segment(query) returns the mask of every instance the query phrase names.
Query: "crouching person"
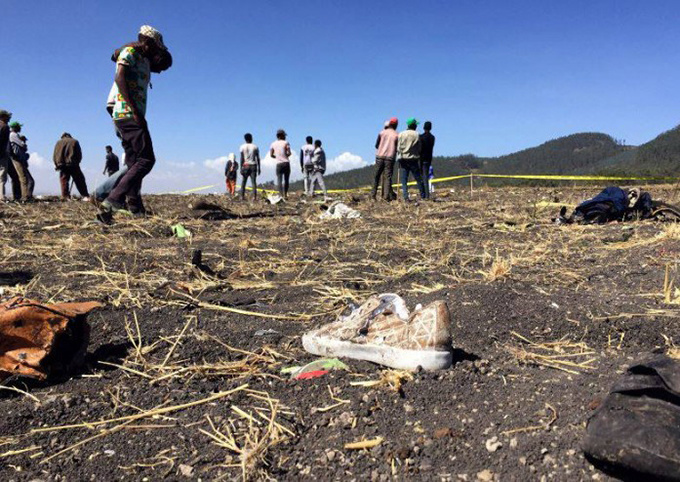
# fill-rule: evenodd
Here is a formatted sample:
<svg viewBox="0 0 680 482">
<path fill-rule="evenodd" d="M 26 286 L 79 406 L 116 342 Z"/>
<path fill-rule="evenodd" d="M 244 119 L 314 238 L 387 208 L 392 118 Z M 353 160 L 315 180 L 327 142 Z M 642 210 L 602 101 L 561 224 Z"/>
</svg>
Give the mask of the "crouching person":
<svg viewBox="0 0 680 482">
<path fill-rule="evenodd" d="M 326 159 L 325 152 L 322 147 L 322 142 L 318 139 L 314 141 L 314 149 L 312 157 L 312 172 L 310 178 L 307 195 L 308 197 L 312 197 L 314 193 L 315 184 L 318 184 L 319 188 L 322 189 L 324 196 L 324 200 L 327 201 L 328 199 L 326 187 L 323 179 L 323 175 L 326 169 Z"/>
</svg>

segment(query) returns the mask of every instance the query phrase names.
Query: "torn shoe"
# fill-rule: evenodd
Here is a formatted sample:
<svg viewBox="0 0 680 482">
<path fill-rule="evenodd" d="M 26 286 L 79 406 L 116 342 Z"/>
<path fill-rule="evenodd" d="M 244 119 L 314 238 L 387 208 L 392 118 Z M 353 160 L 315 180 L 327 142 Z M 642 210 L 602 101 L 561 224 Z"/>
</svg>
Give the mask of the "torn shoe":
<svg viewBox="0 0 680 482">
<path fill-rule="evenodd" d="M 86 314 L 103 304 L 98 302 L 66 303 L 44 305 L 38 302 L 18 297 L 0 306 L 0 381 L 12 375 L 18 375 L 43 380 L 52 373 L 70 370 L 83 363 L 89 340 L 89 326 L 86 321 Z"/>
<path fill-rule="evenodd" d="M 434 370 L 448 368 L 452 362 L 451 331 L 450 332 L 451 319 L 447 304 L 443 301 L 436 301 L 410 314 L 403 299 L 395 294 L 383 294 L 370 297 L 364 304 L 346 317 L 305 334 L 302 338 L 304 349 L 313 354 L 326 357 L 337 356 L 369 361 L 397 369 L 415 370 L 419 367 L 426 370 Z"/>
</svg>

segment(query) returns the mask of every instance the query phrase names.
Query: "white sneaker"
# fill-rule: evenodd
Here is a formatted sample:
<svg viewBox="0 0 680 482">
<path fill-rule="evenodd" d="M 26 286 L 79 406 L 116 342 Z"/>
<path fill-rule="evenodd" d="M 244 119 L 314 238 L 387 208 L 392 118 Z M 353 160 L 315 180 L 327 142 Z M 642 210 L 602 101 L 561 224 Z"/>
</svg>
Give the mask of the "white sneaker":
<svg viewBox="0 0 680 482">
<path fill-rule="evenodd" d="M 448 368 L 452 365 L 451 326 L 450 314 L 446 302 L 439 300 L 409 314 L 403 299 L 395 294 L 384 294 L 379 296 L 372 296 L 359 308 L 346 317 L 307 333 L 302 337 L 303 347 L 310 353 L 326 357 L 343 357 L 364 360 L 399 369 L 415 370 L 419 367 L 426 370 L 434 370 Z"/>
</svg>

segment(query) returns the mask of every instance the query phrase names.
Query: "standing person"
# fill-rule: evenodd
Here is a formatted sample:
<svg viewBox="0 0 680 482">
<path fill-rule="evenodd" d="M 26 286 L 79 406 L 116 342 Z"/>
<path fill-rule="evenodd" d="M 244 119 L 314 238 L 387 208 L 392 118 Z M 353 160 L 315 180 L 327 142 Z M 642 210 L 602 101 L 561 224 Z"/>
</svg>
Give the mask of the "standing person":
<svg viewBox="0 0 680 482">
<path fill-rule="evenodd" d="M 105 165 L 103 173 L 109 177 L 118 172 L 120 168 L 120 164 L 118 156 L 114 153 L 111 146 L 107 145 L 105 148 L 106 152 L 106 158 Z"/>
<path fill-rule="evenodd" d="M 12 186 L 12 191 L 14 200 L 20 200 L 21 196 L 21 189 L 17 173 L 10 158 L 9 151 L 10 147 L 9 145 L 10 129 L 8 124 L 13 114 L 5 110 L 0 110 L 0 192 L 2 201 L 6 200 L 6 189 L 7 177 L 11 178 Z"/>
<path fill-rule="evenodd" d="M 10 159 L 17 174 L 21 192 L 20 201 L 29 201 L 32 197 L 33 179 L 28 170 L 28 154 L 26 145 L 21 136 L 22 124 L 16 121 L 9 124 L 10 130 L 9 141 L 10 145 L 9 152 Z"/>
<path fill-rule="evenodd" d="M 313 169 L 312 157 L 315 149 L 313 142 L 313 138 L 310 136 L 306 136 L 306 144 L 301 148 L 300 155 L 300 165 L 303 175 L 304 191 L 305 195 L 308 192 L 310 183 L 310 179 L 312 175 Z"/>
<path fill-rule="evenodd" d="M 53 158 L 55 168 L 60 174 L 61 194 L 62 200 L 66 200 L 70 199 L 70 192 L 69 183 L 72 177 L 77 188 L 83 199 L 87 200 L 89 196 L 85 178 L 81 170 L 80 165 L 82 158 L 82 152 L 79 142 L 68 133 L 63 133 L 60 140 L 56 144 L 54 149 Z"/>
<path fill-rule="evenodd" d="M 110 224 L 114 213 L 123 209 L 125 205 L 133 214 L 142 215 L 146 213 L 141 196 L 142 180 L 152 169 L 156 161 L 151 138 L 146 120 L 147 95 L 151 72 L 159 72 L 172 66 L 172 59 L 159 31 L 148 25 L 140 27 L 137 41 L 126 45 L 114 53 L 116 59 L 115 88 L 115 101 L 113 114 L 116 130 L 120 135 L 125 153 L 125 161 L 128 169 L 101 205 L 98 220 Z M 166 59 L 162 67 L 157 66 L 159 58 Z"/>
<path fill-rule="evenodd" d="M 235 159 L 234 153 L 230 153 L 228 156 L 228 160 L 225 169 L 226 185 L 227 191 L 232 199 L 235 194 L 236 183 L 238 170 L 238 163 Z"/>
<path fill-rule="evenodd" d="M 399 155 L 400 171 L 403 198 L 406 203 L 409 199 L 407 182 L 408 182 L 409 173 L 412 173 L 418 185 L 421 199 L 425 199 L 427 197 L 419 165 L 421 149 L 420 139 L 416 129 L 419 122 L 414 118 L 410 118 L 406 121 L 407 125 L 407 129 L 398 135 L 398 143 L 397 150 Z"/>
<path fill-rule="evenodd" d="M 276 134 L 277 140 L 272 143 L 270 149 L 270 156 L 276 160 L 276 171 L 278 188 L 280 196 L 286 201 L 288 197 L 289 182 L 291 170 L 290 165 L 290 160 L 291 150 L 290 145 L 286 139 L 287 135 L 283 129 L 279 129 Z"/>
<path fill-rule="evenodd" d="M 380 132 L 376 141 L 376 156 L 374 180 L 371 197 L 374 201 L 376 198 L 378 186 L 382 178 L 383 186 L 383 196 L 386 201 L 392 201 L 392 182 L 393 172 L 397 151 L 398 135 L 396 131 L 398 124 L 398 119 L 395 116 L 388 121 L 388 125 Z"/>
<path fill-rule="evenodd" d="M 312 173 L 310 177 L 307 195 L 309 198 L 313 197 L 315 184 L 318 184 L 324 195 L 324 201 L 328 200 L 326 187 L 323 179 L 323 175 L 326 169 L 326 159 L 325 152 L 323 149 L 321 140 L 318 139 L 314 141 L 314 148 L 312 162 Z"/>
<path fill-rule="evenodd" d="M 252 134 L 246 133 L 244 136 L 245 143 L 240 146 L 240 157 L 242 181 L 241 190 L 241 199 L 244 201 L 247 182 L 249 178 L 251 179 L 253 192 L 253 200 L 257 200 L 257 176 L 261 174 L 260 163 L 260 155 L 258 146 L 254 144 Z"/>
<path fill-rule="evenodd" d="M 423 126 L 424 133 L 420 135 L 421 152 L 420 155 L 420 170 L 424 181 L 425 189 L 428 199 L 430 196 L 430 185 L 429 181 L 430 177 L 430 168 L 432 164 L 433 156 L 433 151 L 435 143 L 435 136 L 431 134 L 432 124 L 430 121 L 426 121 Z"/>
</svg>

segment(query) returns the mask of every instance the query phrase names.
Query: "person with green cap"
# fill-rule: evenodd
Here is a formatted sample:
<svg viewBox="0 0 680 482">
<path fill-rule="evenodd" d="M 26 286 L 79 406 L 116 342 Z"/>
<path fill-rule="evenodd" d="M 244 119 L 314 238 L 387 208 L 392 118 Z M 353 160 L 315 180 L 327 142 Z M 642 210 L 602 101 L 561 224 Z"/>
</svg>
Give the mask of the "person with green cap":
<svg viewBox="0 0 680 482">
<path fill-rule="evenodd" d="M 406 130 L 399 133 L 397 148 L 399 156 L 400 173 L 403 198 L 405 202 L 409 201 L 408 187 L 407 185 L 409 173 L 412 173 L 417 183 L 420 193 L 420 199 L 426 199 L 427 195 L 420 170 L 419 162 L 421 151 L 421 145 L 419 136 L 416 130 L 419 122 L 414 118 L 409 118 L 406 122 L 407 126 Z"/>
<path fill-rule="evenodd" d="M 28 156 L 27 147 L 20 134 L 22 129 L 22 124 L 15 121 L 10 124 L 10 133 L 9 140 L 10 144 L 9 155 L 18 178 L 21 192 L 21 201 L 25 202 L 31 200 L 34 183 L 33 179 L 28 169 Z"/>
</svg>

